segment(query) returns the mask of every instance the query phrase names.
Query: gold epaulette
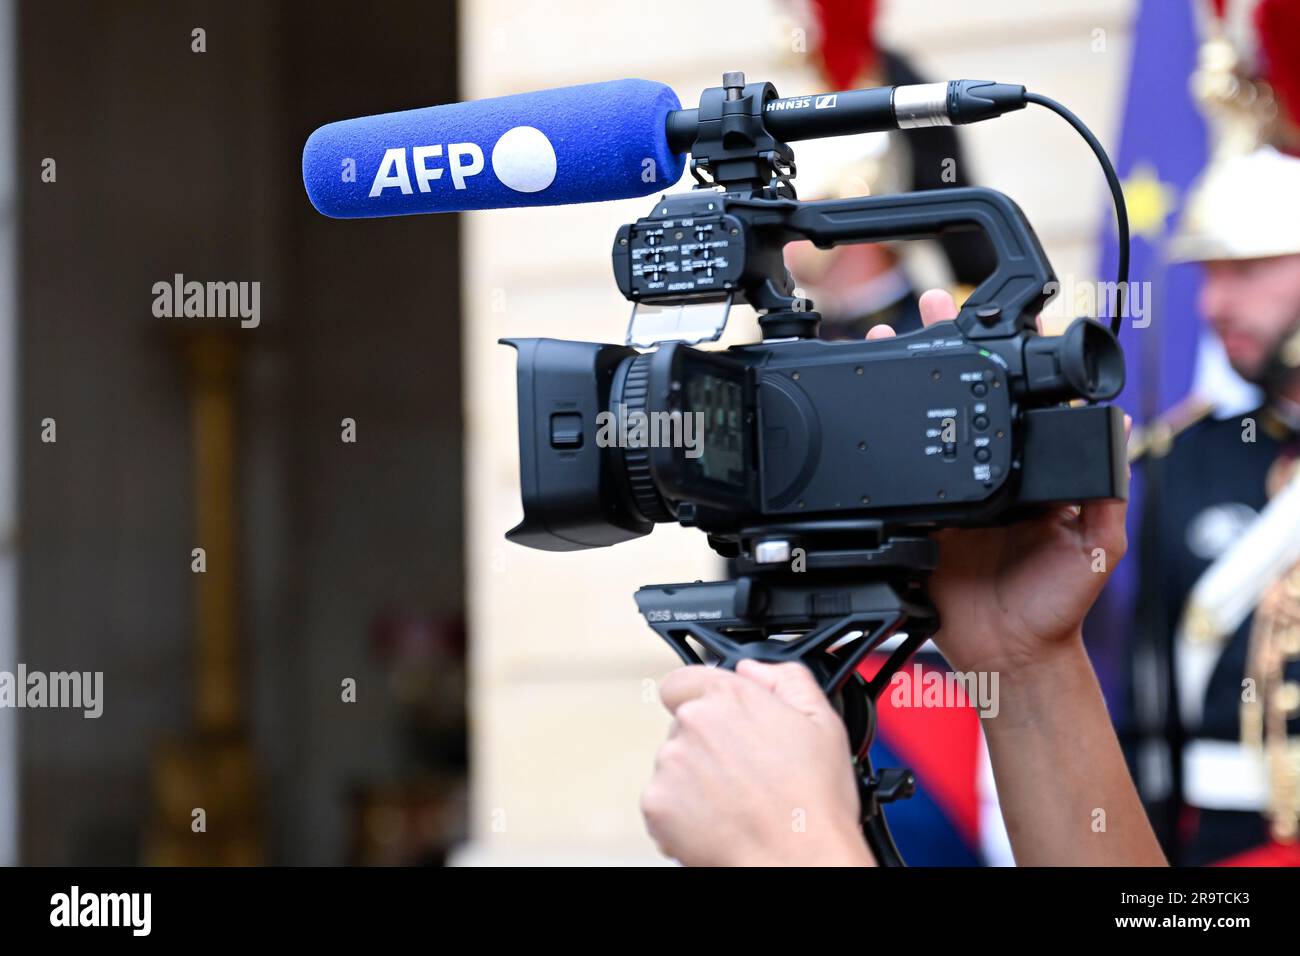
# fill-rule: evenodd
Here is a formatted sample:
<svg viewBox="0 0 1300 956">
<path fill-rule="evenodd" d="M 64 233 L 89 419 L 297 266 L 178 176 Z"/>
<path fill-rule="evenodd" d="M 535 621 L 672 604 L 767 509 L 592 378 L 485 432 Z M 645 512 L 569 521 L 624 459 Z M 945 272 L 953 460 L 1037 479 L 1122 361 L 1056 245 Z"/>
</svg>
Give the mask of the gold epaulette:
<svg viewBox="0 0 1300 956">
<path fill-rule="evenodd" d="M 1276 440 L 1284 443 L 1294 438 L 1300 431 L 1294 419 L 1285 417 L 1276 407 L 1270 406 L 1262 410 L 1260 416 L 1261 426 L 1266 433 Z"/>
<path fill-rule="evenodd" d="M 1138 462 L 1146 456 L 1162 457 L 1168 453 L 1175 439 L 1186 430 L 1208 417 L 1213 409 L 1213 403 L 1197 396 L 1189 396 L 1150 424 L 1133 430 L 1128 446 L 1128 458 L 1130 463 Z"/>
</svg>

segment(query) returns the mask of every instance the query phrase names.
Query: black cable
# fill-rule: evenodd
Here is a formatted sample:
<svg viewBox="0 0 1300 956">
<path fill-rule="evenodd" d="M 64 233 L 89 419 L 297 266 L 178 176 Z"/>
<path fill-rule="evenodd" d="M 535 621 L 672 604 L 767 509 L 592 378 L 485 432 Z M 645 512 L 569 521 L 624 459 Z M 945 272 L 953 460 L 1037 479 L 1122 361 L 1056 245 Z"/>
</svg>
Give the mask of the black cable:
<svg viewBox="0 0 1300 956">
<path fill-rule="evenodd" d="M 1110 326 L 1111 332 L 1118 337 L 1125 305 L 1128 280 L 1130 245 L 1128 213 L 1120 181 L 1106 152 L 1095 136 L 1075 114 L 1059 102 L 1037 93 L 1025 92 L 1025 102 L 1044 106 L 1061 116 L 1085 139 L 1101 165 L 1113 198 L 1115 208 L 1118 237 L 1118 285 L 1115 309 Z"/>
</svg>

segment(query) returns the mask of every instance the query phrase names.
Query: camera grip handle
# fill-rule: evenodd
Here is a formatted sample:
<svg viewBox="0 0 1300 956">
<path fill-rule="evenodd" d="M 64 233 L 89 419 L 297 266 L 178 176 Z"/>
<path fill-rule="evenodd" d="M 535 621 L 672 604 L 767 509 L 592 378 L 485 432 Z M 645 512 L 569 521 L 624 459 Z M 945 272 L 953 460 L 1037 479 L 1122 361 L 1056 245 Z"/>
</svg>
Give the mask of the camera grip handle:
<svg viewBox="0 0 1300 956">
<path fill-rule="evenodd" d="M 949 231 L 982 228 L 995 249 L 997 266 L 979 285 L 960 308 L 956 323 L 969 338 L 1000 338 L 1036 328 L 1036 317 L 1057 288 L 1056 276 L 1031 226 L 1019 207 L 1006 194 L 984 187 L 964 187 L 907 193 L 791 204 L 782 224 L 801 237 L 821 247 L 896 239 L 936 238 Z"/>
</svg>

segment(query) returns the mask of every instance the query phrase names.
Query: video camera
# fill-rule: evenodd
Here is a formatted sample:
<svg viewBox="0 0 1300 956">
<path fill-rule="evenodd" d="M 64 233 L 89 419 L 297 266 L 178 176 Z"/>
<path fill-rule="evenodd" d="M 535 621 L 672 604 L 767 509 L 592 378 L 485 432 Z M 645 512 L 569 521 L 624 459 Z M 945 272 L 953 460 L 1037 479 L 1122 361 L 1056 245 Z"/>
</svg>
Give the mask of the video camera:
<svg viewBox="0 0 1300 956">
<path fill-rule="evenodd" d="M 1062 336 L 1040 336 L 1035 317 L 1058 285 L 1050 265 L 1022 211 L 1004 194 L 975 187 L 808 203 L 793 198 L 790 148 L 771 139 L 763 115 L 780 115 L 791 129 L 789 111 L 770 111 L 776 93 L 769 84 L 733 84 L 704 94 L 701 110 L 719 113 L 697 119 L 691 148 L 699 189 L 660 198 L 651 214 L 618 230 L 613 249 L 614 281 L 635 310 L 626 345 L 542 339 L 504 340 L 517 349 L 523 521 L 507 537 L 532 548 L 560 551 L 606 546 L 646 534 L 658 522 L 674 521 L 706 531 L 714 548 L 729 558 L 752 553 L 746 543 L 764 538 L 764 526 L 792 521 L 875 521 L 896 529 L 1013 521 L 1029 506 L 1124 496 L 1126 479 L 1122 412 L 1092 403 L 1113 398 L 1124 385 L 1123 358 L 1114 336 L 1098 322 L 1077 318 Z M 797 295 L 781 251 L 788 242 L 807 239 L 822 249 L 849 243 L 932 237 L 957 229 L 982 229 L 996 251 L 997 267 L 964 302 L 956 319 L 896 338 L 851 343 L 818 341 L 814 303 Z M 758 312 L 764 342 L 710 352 L 689 346 L 719 336 L 731 304 L 748 303 Z M 723 318 L 710 327 L 662 321 L 665 309 L 721 305 Z M 699 170 L 713 168 L 721 179 L 705 182 Z"/>
<path fill-rule="evenodd" d="M 667 132 L 676 149 L 692 153 L 693 192 L 663 196 L 648 215 L 618 230 L 611 255 L 617 288 L 635 307 L 625 344 L 607 344 L 536 338 L 502 340 L 517 349 L 522 521 L 506 537 L 534 549 L 565 551 L 608 546 L 647 534 L 662 521 L 699 528 L 740 573 L 730 581 L 643 587 L 636 598 L 646 621 L 687 661 L 733 667 L 741 658 L 800 661 L 813 669 L 850 727 L 863 797 L 864 829 L 881 862 L 899 862 L 878 806 L 911 790 L 909 771 L 873 773 L 865 756 L 874 724 L 874 700 L 900 665 L 939 625 L 924 584 L 936 561 L 935 528 L 1008 523 L 1047 505 L 1127 496 L 1123 412 L 1103 404 L 1124 386 L 1123 358 L 1112 327 L 1079 318 L 1060 336 L 1040 335 L 1036 316 L 1057 288 L 1053 270 L 1024 214 L 1005 194 L 977 187 L 804 203 L 794 195 L 792 139 L 856 131 L 885 109 L 903 126 L 981 119 L 1037 101 L 1058 111 L 1089 139 L 1112 185 L 1126 254 L 1126 219 L 1112 168 L 1094 137 L 1063 107 L 1018 87 L 971 82 L 830 94 L 839 112 L 818 109 L 823 96 L 781 101 L 772 85 L 726 73 L 722 86 L 704 92 L 699 109 L 670 113 Z M 983 230 L 996 253 L 997 266 L 963 303 L 956 318 L 898 337 L 857 342 L 820 342 L 814 303 L 798 295 L 782 257 L 785 244 L 804 239 L 818 246 L 932 237 L 964 228 Z M 692 347 L 719 338 L 732 304 L 750 304 L 758 313 L 763 342 L 710 351 Z M 896 633 L 907 635 L 870 679 L 858 672 L 865 656 Z M 701 324 L 699 306 L 721 315 Z"/>
</svg>

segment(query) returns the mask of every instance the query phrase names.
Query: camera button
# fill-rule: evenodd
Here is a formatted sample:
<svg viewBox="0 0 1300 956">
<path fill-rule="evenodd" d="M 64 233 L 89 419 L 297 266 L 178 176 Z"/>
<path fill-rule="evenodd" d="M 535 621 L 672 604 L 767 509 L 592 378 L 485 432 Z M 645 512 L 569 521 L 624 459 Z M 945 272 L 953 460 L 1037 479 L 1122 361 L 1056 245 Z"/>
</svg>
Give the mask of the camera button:
<svg viewBox="0 0 1300 956">
<path fill-rule="evenodd" d="M 559 450 L 565 450 L 581 448 L 583 443 L 582 424 L 582 417 L 580 413 L 556 413 L 551 415 L 550 424 L 550 439 L 552 448 Z"/>
</svg>

